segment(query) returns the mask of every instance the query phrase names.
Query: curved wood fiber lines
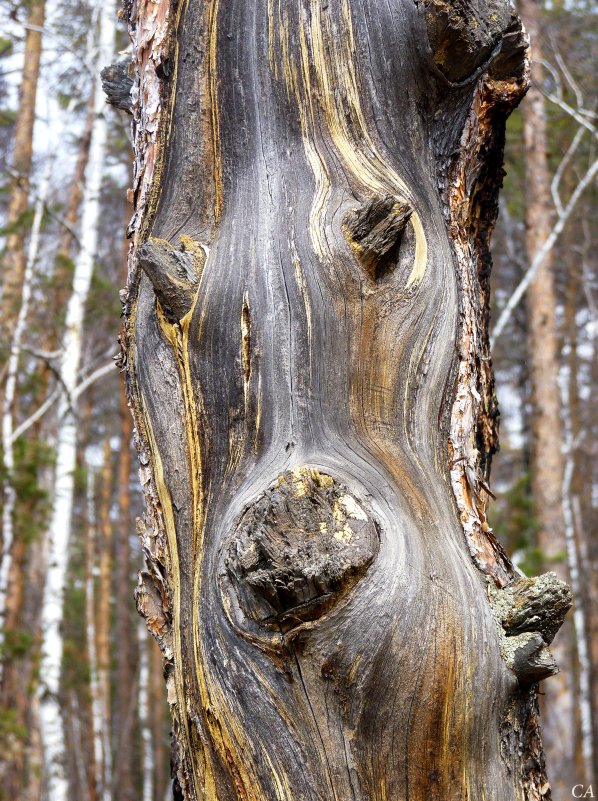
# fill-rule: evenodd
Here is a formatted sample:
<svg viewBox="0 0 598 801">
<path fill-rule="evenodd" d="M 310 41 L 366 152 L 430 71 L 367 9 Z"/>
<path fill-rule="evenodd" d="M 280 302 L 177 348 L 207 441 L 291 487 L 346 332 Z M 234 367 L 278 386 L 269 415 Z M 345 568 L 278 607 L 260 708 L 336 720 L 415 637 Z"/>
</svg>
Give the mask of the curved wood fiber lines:
<svg viewBox="0 0 598 801">
<path fill-rule="evenodd" d="M 159 199 L 152 230 L 175 244 L 177 235 L 183 233 L 196 240 L 207 243 L 212 239 L 222 208 L 222 165 L 220 149 L 218 98 L 216 64 L 219 0 L 207 0 L 201 3 L 194 0 L 183 0 L 176 4 L 176 18 L 172 25 L 169 48 L 162 54 L 157 71 L 167 91 L 168 104 L 165 111 L 160 157 L 163 161 L 163 169 L 155 182 L 159 188 Z"/>
<path fill-rule="evenodd" d="M 450 478 L 449 438 L 456 377 L 474 369 L 462 348 L 465 275 L 476 291 L 473 235 L 459 216 L 461 197 L 449 207 L 449 181 L 470 179 L 467 163 L 449 173 L 450 155 L 467 145 L 462 133 L 479 85 L 434 51 L 429 5 L 402 0 L 185 0 L 172 15 L 169 44 L 155 66 L 161 89 L 159 202 L 150 206 L 134 263 L 128 324 L 132 394 L 144 401 L 138 412 L 141 440 L 149 440 L 159 510 L 170 548 L 167 582 L 172 598 L 172 653 L 163 645 L 175 722 L 178 781 L 186 798 L 210 801 L 515 801 L 509 765 L 501 753 L 500 729 L 518 684 L 501 655 L 501 630 L 490 608 L 485 581 L 470 557 Z M 497 32 L 491 25 L 479 59 L 486 58 Z M 475 437 L 473 417 L 456 446 Z M 476 702 L 494 687 L 497 698 Z"/>
</svg>

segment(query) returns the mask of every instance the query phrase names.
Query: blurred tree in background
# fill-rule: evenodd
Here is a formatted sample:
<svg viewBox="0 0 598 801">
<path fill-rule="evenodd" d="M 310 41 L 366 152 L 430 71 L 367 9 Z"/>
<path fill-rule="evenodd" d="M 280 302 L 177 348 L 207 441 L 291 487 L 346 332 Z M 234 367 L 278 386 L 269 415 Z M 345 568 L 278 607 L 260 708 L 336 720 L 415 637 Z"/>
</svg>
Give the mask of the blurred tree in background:
<svg viewBox="0 0 598 801">
<path fill-rule="evenodd" d="M 0 799 L 39 801 L 43 798 L 43 706 L 54 703 L 62 712 L 51 735 L 69 798 L 109 801 L 163 801 L 169 789 L 169 723 L 159 650 L 137 617 L 132 596 L 143 558 L 134 526 L 142 505 L 136 456 L 131 451 L 132 423 L 114 357 L 118 350 L 119 288 L 124 285 L 131 162 L 128 114 L 97 103 L 102 31 L 107 15 L 93 3 L 34 0 L 22 3 L 0 0 L 0 221 L 1 229 L 0 406 L 2 418 L 0 616 Z M 519 566 L 531 575 L 553 568 L 573 586 L 576 612 L 557 637 L 563 678 L 546 699 L 545 746 L 555 798 L 569 798 L 572 784 L 589 784 L 598 774 L 598 469 L 598 362 L 595 345 L 598 332 L 598 98 L 595 67 L 598 60 L 598 13 L 592 0 L 544 3 L 527 0 L 519 8 L 534 36 L 536 63 L 530 95 L 509 119 L 502 207 L 494 237 L 494 366 L 501 411 L 501 450 L 493 469 L 491 525 Z M 69 507 L 64 554 L 57 555 L 50 531 L 57 507 L 57 454 L 69 441 L 66 420 L 76 436 Z M 58 559 L 65 573 L 57 578 L 59 624 L 55 630 L 42 622 L 53 619 L 50 594 L 44 590 Z M 55 678 L 41 656 L 50 634 L 61 658 Z M 118 26 L 110 60 L 128 61 L 125 26 Z M 99 199 L 90 190 L 94 169 L 102 171 Z M 90 259 L 89 286 L 73 285 Z M 80 352 L 73 360 L 68 344 L 74 336 Z M 94 230 L 92 254 L 85 251 L 90 226 Z M 98 151 L 101 123 L 107 134 Z"/>
</svg>

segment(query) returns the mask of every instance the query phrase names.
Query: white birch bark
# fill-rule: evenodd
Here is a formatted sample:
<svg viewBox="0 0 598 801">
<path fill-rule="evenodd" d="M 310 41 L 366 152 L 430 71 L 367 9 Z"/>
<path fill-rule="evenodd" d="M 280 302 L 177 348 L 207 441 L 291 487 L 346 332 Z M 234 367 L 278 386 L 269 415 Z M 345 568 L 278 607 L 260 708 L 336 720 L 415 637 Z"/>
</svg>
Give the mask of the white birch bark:
<svg viewBox="0 0 598 801">
<path fill-rule="evenodd" d="M 153 801 L 154 796 L 153 779 L 153 768 L 152 761 L 153 749 L 152 734 L 149 719 L 148 691 L 149 683 L 148 634 L 144 623 L 141 620 L 138 627 L 139 648 L 138 705 L 142 739 L 142 801 Z"/>
<path fill-rule="evenodd" d="M 16 322 L 7 369 L 6 388 L 2 411 L 2 446 L 5 472 L 7 477 L 4 492 L 5 503 L 2 513 L 3 550 L 0 568 L 0 647 L 4 639 L 4 627 L 6 608 L 6 599 L 12 563 L 12 549 L 14 537 L 13 517 L 16 499 L 13 480 L 14 476 L 14 442 L 13 438 L 14 422 L 13 412 L 18 380 L 18 369 L 23 340 L 29 315 L 33 280 L 39 249 L 41 226 L 52 171 L 53 157 L 48 157 L 35 207 L 34 217 L 28 249 L 19 314 Z"/>
<path fill-rule="evenodd" d="M 93 129 L 82 204 L 81 247 L 76 261 L 72 292 L 67 309 L 63 355 L 60 367 L 60 378 L 65 390 L 59 405 L 54 488 L 54 505 L 50 525 L 50 557 L 46 579 L 42 615 L 42 662 L 40 675 L 41 713 L 41 731 L 44 750 L 44 796 L 47 801 L 67 801 L 68 783 L 61 763 L 64 750 L 64 733 L 58 698 L 63 647 L 62 635 L 60 629 L 70 534 L 76 460 L 76 422 L 69 400 L 76 386 L 81 357 L 83 320 L 97 246 L 101 188 L 107 137 L 107 124 L 103 113 L 106 108 L 100 81 L 96 78 L 94 103 L 97 116 Z M 116 9 L 114 0 L 107 0 L 101 7 L 98 59 L 93 68 L 97 74 L 100 65 L 111 63 L 114 50 Z"/>
</svg>

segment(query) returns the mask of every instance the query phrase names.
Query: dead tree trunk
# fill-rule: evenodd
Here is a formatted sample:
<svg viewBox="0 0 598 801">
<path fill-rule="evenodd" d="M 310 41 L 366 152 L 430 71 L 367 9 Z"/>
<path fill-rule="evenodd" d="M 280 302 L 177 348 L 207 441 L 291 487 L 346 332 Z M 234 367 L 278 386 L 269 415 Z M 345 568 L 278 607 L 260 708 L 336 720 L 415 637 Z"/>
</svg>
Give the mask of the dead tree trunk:
<svg viewBox="0 0 598 801">
<path fill-rule="evenodd" d="M 356 0 L 237 0 L 177 3 L 138 3 L 128 11 L 137 62 L 133 101 L 136 164 L 130 271 L 124 302 L 123 356 L 135 418 L 148 515 L 139 528 L 150 570 L 139 579 L 138 606 L 161 646 L 174 722 L 177 781 L 185 799 L 264 801 L 535 799 L 549 798 L 537 721 L 536 682 L 557 670 L 546 648 L 570 603 L 570 591 L 553 576 L 519 581 L 485 523 L 485 495 L 498 418 L 487 346 L 489 242 L 500 182 L 505 118 L 526 90 L 526 42 L 518 19 L 501 0 L 462 3 Z"/>
</svg>

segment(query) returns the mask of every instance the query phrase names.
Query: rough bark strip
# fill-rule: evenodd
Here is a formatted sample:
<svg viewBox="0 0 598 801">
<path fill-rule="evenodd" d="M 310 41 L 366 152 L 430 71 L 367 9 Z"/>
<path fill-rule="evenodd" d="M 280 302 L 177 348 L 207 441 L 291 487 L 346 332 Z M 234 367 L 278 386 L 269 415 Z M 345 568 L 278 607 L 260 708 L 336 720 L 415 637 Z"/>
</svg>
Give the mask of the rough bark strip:
<svg viewBox="0 0 598 801">
<path fill-rule="evenodd" d="M 469 546 L 476 564 L 501 586 L 509 581 L 512 571 L 509 561 L 488 528 L 485 511 L 489 493 L 488 486 L 491 458 L 498 446 L 498 413 L 488 347 L 489 277 L 491 265 L 489 242 L 497 211 L 497 196 L 502 180 L 502 152 L 506 114 L 521 100 L 527 86 L 527 39 L 517 18 L 513 17 L 503 39 L 503 46 L 476 88 L 470 113 L 464 128 L 459 155 L 453 159 L 448 172 L 449 225 L 455 247 L 461 288 L 461 327 L 458 343 L 460 361 L 454 402 L 452 407 L 449 446 L 452 485 Z M 515 75 L 509 74 L 514 60 L 517 67 Z"/>
</svg>

